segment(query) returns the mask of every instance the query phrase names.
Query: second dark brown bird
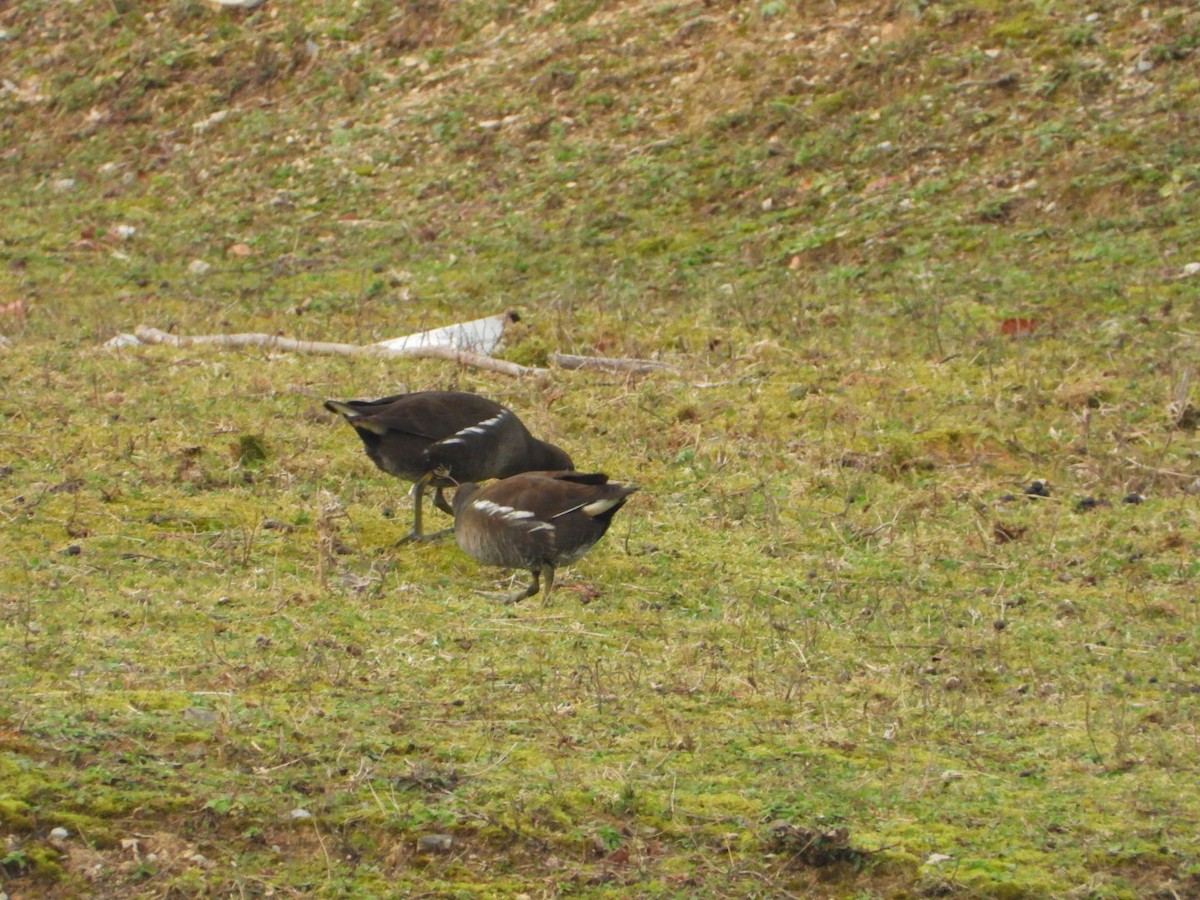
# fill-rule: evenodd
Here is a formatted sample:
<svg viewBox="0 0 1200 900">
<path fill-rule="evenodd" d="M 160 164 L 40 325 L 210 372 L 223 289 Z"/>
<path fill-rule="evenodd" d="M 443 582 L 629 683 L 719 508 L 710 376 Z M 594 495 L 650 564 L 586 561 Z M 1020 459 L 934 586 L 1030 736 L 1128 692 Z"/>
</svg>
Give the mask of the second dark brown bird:
<svg viewBox="0 0 1200 900">
<path fill-rule="evenodd" d="M 427 486 L 434 487 L 434 504 L 448 514 L 454 512 L 443 496 L 443 488 L 463 483 L 505 477 L 532 470 L 574 469 L 571 459 L 562 449 L 533 437 L 514 412 L 496 402 L 469 392 L 424 391 L 369 400 L 325 401 L 325 408 L 340 415 L 357 431 L 371 460 L 381 471 L 413 482 L 414 517 L 412 530 L 403 540 L 426 540 L 442 534 L 425 535 L 422 528 L 422 495 Z"/>
<path fill-rule="evenodd" d="M 548 597 L 554 585 L 555 568 L 579 560 L 607 531 L 612 519 L 638 487 L 610 482 L 605 474 L 566 472 L 530 472 L 510 477 L 482 487 L 472 483 L 463 484 L 454 495 L 455 533 L 458 544 L 465 552 L 484 564 L 530 570 L 533 579 L 527 588 L 505 600 L 510 604 L 536 594 L 544 575 L 543 598 Z"/>
</svg>

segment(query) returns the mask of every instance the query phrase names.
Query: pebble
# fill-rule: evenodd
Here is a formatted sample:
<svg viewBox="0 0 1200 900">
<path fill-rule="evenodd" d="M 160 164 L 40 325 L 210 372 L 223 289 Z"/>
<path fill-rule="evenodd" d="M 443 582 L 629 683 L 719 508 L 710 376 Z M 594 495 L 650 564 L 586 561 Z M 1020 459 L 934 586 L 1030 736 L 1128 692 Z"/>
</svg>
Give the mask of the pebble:
<svg viewBox="0 0 1200 900">
<path fill-rule="evenodd" d="M 182 718 L 186 721 L 198 725 L 210 726 L 216 724 L 219 720 L 219 716 L 215 711 L 194 706 L 185 709 L 182 714 Z"/>
<path fill-rule="evenodd" d="M 418 850 L 422 852 L 446 852 L 450 850 L 453 845 L 454 840 L 452 836 L 444 834 L 431 834 L 421 836 L 418 840 Z"/>
<path fill-rule="evenodd" d="M 49 838 L 52 840 L 65 840 L 69 838 L 70 832 L 65 828 L 60 826 L 52 829 L 49 833 Z"/>
<path fill-rule="evenodd" d="M 204 119 L 194 123 L 191 128 L 198 133 L 206 131 L 215 125 L 225 120 L 229 114 L 229 110 L 225 109 L 213 113 Z"/>
<path fill-rule="evenodd" d="M 188 264 L 188 272 L 193 275 L 200 276 L 207 275 L 212 269 L 212 265 L 203 260 L 195 259 Z"/>
<path fill-rule="evenodd" d="M 305 820 L 312 819 L 312 814 L 308 811 L 302 808 L 297 808 L 290 811 L 289 818 L 294 821 Z"/>
</svg>

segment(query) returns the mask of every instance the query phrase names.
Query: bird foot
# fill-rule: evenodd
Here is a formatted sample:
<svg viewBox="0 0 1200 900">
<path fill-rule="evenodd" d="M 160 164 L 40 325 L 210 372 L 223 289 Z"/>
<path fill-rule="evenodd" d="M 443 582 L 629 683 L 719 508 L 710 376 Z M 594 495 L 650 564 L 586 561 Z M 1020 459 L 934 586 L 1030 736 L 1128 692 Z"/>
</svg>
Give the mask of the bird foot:
<svg viewBox="0 0 1200 900">
<path fill-rule="evenodd" d="M 502 604 L 507 606 L 514 605 L 526 599 L 531 595 L 523 591 L 515 594 L 501 592 L 473 591 L 477 595 L 492 600 L 500 601 Z"/>
<path fill-rule="evenodd" d="M 423 533 L 411 532 L 399 540 L 395 546 L 401 546 L 408 543 L 423 543 L 438 540 L 453 532 L 453 528 L 446 528 L 433 533 Z"/>
</svg>

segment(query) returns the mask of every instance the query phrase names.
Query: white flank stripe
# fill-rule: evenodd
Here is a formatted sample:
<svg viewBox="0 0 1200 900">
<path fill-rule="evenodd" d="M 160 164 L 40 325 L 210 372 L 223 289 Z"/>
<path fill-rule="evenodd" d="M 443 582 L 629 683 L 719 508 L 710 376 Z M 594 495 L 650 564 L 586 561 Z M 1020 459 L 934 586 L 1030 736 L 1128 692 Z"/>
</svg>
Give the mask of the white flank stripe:
<svg viewBox="0 0 1200 900">
<path fill-rule="evenodd" d="M 460 437 L 472 435 L 483 435 L 489 429 L 499 425 L 510 413 L 506 410 L 488 419 L 470 426 L 461 429 L 448 439 L 444 439 L 441 443 L 454 443 L 452 442 L 465 443 Z"/>
<path fill-rule="evenodd" d="M 497 504 L 489 500 L 477 500 L 472 502 L 472 507 L 490 517 L 500 519 L 509 524 L 526 528 L 530 533 L 543 530 L 556 531 L 552 524 L 536 520 L 534 512 L 527 510 L 519 510 L 509 506 Z"/>
</svg>

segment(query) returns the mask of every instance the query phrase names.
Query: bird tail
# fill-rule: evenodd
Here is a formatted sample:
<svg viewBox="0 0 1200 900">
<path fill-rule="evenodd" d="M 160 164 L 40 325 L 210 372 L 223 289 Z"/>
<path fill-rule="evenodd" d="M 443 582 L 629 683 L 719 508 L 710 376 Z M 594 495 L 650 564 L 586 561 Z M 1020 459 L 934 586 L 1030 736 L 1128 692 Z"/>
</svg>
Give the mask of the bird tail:
<svg viewBox="0 0 1200 900">
<path fill-rule="evenodd" d="M 373 422 L 366 418 L 367 414 L 355 408 L 352 404 L 335 400 L 326 400 L 324 406 L 328 410 L 342 416 L 347 422 L 357 429 L 364 429 L 379 434 L 385 433 L 386 428 Z"/>
<path fill-rule="evenodd" d="M 324 407 L 331 412 L 337 413 L 347 419 L 357 418 L 362 414 L 345 402 L 334 400 L 325 400 Z"/>
<path fill-rule="evenodd" d="M 637 485 L 612 485 L 620 490 L 612 496 L 600 498 L 581 507 L 582 511 L 587 515 L 593 518 L 600 517 L 606 514 L 613 515 L 626 501 L 629 495 L 638 490 Z"/>
</svg>

